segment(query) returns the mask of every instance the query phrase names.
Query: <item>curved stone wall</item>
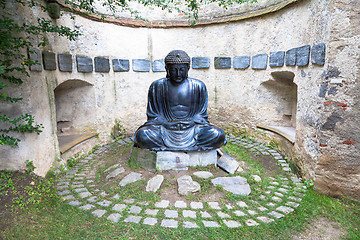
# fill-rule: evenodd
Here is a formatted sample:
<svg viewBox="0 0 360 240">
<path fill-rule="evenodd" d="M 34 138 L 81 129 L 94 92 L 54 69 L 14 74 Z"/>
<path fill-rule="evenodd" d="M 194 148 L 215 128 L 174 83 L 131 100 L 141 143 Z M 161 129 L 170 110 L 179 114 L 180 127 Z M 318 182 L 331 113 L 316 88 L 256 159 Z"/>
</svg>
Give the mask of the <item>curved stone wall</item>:
<svg viewBox="0 0 360 240">
<path fill-rule="evenodd" d="M 28 135 L 16 150 L 10 149 L 0 152 L 9 160 L 1 165 L 6 168 L 20 168 L 26 158 L 34 161 L 38 174 L 44 175 L 54 161 L 60 157 L 56 132 L 57 128 L 54 88 L 72 78 L 90 83 L 95 96 L 87 100 L 93 103 L 91 127 L 99 133 L 99 143 L 110 141 L 110 132 L 117 118 L 130 135 L 145 121 L 147 90 L 152 81 L 165 76 L 161 60 L 173 49 L 184 49 L 193 59 L 190 76 L 204 81 L 208 89 L 210 122 L 227 128 L 246 129 L 252 135 L 257 135 L 256 125 L 296 126 L 295 145 L 288 144 L 282 150 L 287 153 L 301 170 L 303 175 L 314 180 L 317 188 L 322 191 L 337 195 L 351 195 L 356 197 L 359 190 L 360 169 L 358 161 L 359 153 L 359 129 L 353 126 L 355 117 L 359 115 L 358 98 L 359 91 L 355 80 L 359 75 L 359 49 L 355 47 L 359 39 L 358 20 L 356 13 L 358 7 L 354 1 L 348 3 L 313 0 L 297 2 L 276 12 L 240 21 L 195 27 L 159 28 L 134 28 L 93 21 L 77 15 L 73 18 L 66 13 L 55 23 L 69 26 L 83 33 L 76 41 L 71 42 L 51 35 L 47 36 L 49 44 L 41 53 L 49 52 L 56 65 L 56 70 L 33 71 L 29 84 L 22 86 L 24 99 L 28 100 L 24 109 L 29 109 L 45 127 L 44 132 L 39 136 Z M 59 56 L 66 56 L 71 72 L 60 68 Z M 23 15 L 36 17 L 39 13 L 34 10 Z M 20 18 L 21 21 L 36 21 L 31 18 Z M 33 150 L 34 145 L 41 145 L 39 149 Z M 320 58 L 325 54 L 325 62 Z"/>
</svg>

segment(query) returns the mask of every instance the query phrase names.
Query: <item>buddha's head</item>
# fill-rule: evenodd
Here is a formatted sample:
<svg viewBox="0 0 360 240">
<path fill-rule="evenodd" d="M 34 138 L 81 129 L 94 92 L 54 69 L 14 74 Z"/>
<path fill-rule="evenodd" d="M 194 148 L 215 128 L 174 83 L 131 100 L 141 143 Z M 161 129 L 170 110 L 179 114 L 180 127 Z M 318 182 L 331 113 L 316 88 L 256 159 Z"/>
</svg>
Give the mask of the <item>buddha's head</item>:
<svg viewBox="0 0 360 240">
<path fill-rule="evenodd" d="M 178 84 L 182 82 L 188 77 L 188 73 L 190 66 L 190 58 L 186 52 L 181 50 L 172 50 L 165 58 L 165 66 L 167 74 L 167 78 L 174 83 Z"/>
</svg>

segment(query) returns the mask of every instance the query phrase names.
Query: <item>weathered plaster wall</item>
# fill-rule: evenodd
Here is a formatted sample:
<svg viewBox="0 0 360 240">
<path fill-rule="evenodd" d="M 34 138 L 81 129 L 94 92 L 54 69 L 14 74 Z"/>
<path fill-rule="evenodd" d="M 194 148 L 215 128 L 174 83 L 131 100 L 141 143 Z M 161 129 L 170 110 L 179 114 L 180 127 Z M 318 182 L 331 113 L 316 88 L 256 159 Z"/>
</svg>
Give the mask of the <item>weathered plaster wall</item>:
<svg viewBox="0 0 360 240">
<path fill-rule="evenodd" d="M 56 132 L 56 109 L 54 89 L 68 80 L 80 80 L 88 83 L 94 97 L 89 92 L 84 100 L 93 110 L 77 117 L 76 123 L 88 123 L 77 127 L 86 129 L 90 126 L 99 132 L 99 142 L 103 143 L 110 140 L 110 132 L 116 118 L 121 121 L 130 135 L 146 120 L 146 106 L 147 90 L 152 81 L 165 76 L 164 72 L 133 72 L 131 59 L 145 59 L 154 60 L 163 59 L 168 52 L 174 49 L 183 49 L 192 57 L 210 57 L 210 67 L 206 69 L 191 69 L 189 75 L 204 81 L 208 88 L 210 121 L 220 126 L 236 128 L 246 128 L 252 134 L 257 136 L 256 125 L 296 125 L 296 141 L 294 146 L 287 144 L 283 151 L 288 153 L 300 168 L 305 177 L 313 179 L 318 189 L 331 194 L 359 196 L 359 128 L 356 124 L 359 114 L 359 91 L 357 79 L 360 75 L 359 60 L 359 7 L 355 1 L 308 0 L 298 2 L 276 12 L 236 22 L 195 27 L 163 28 L 132 28 L 92 21 L 76 15 L 73 20 L 67 12 L 55 22 L 78 30 L 83 34 L 75 41 L 71 42 L 48 34 L 49 45 L 44 49 L 56 53 L 70 53 L 73 57 L 73 72 L 49 71 L 33 72 L 29 84 L 22 87 L 25 99 L 23 109 L 27 109 L 36 116 L 37 121 L 44 124 L 44 132 L 38 136 L 31 134 L 24 136 L 23 142 L 16 148 L 7 148 L 0 153 L 6 160 L 1 163 L 2 168 L 19 168 L 27 158 L 34 161 L 38 174 L 43 175 L 59 156 Z M 268 67 L 264 70 L 255 70 L 250 67 L 243 70 L 214 68 L 214 57 L 253 56 L 257 54 L 269 54 L 273 51 L 284 51 L 305 45 L 314 45 L 318 43 L 326 43 L 326 60 L 324 66 L 311 64 L 301 67 L 296 66 Z M 102 57 L 113 59 L 130 59 L 130 72 L 114 72 L 112 66 L 108 73 L 91 72 L 83 73 L 77 71 L 75 56 Z M 273 72 L 289 72 L 294 74 L 293 82 L 297 85 L 297 96 L 293 96 L 294 88 L 292 84 L 276 86 Z M 284 110 L 289 112 L 290 106 L 279 106 L 280 101 L 297 97 L 296 122 L 287 122 L 283 115 Z M 35 11 L 26 13 L 26 21 L 34 21 L 30 16 L 40 14 Z M 76 100 L 76 93 L 71 96 Z"/>
</svg>

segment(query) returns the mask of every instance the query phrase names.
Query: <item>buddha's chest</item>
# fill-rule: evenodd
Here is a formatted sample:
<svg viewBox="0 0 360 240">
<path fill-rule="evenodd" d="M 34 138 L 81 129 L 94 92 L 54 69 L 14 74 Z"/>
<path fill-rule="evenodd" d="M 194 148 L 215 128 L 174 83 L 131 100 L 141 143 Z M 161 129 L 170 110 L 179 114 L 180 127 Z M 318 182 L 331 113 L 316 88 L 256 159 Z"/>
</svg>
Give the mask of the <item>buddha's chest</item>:
<svg viewBox="0 0 360 240">
<path fill-rule="evenodd" d="M 167 95 L 168 99 L 167 100 L 170 106 L 173 107 L 179 105 L 190 107 L 191 105 L 192 98 L 191 93 L 192 93 L 188 85 L 189 84 L 183 84 L 179 86 L 169 86 Z"/>
</svg>

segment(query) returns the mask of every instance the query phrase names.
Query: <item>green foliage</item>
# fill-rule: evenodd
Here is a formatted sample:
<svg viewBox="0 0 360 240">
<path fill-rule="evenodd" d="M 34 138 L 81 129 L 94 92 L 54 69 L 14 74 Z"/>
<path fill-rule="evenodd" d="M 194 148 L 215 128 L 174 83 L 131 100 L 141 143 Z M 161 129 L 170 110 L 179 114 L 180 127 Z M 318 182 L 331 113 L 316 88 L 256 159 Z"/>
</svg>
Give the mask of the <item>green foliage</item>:
<svg viewBox="0 0 360 240">
<path fill-rule="evenodd" d="M 27 58 L 25 54 L 27 48 L 31 54 L 35 53 L 32 49 L 34 39 L 40 39 L 38 47 L 46 45 L 46 38 L 44 33 L 56 33 L 60 36 L 68 38 L 70 40 L 75 40 L 79 33 L 78 31 L 74 31 L 67 27 L 53 25 L 51 21 L 43 18 L 39 18 L 36 25 L 29 25 L 24 23 L 18 24 L 6 10 L 5 5 L 6 1 L 0 1 L 0 10 L 4 13 L 0 17 L 0 103 L 11 104 L 15 104 L 24 99 L 20 97 L 9 96 L 5 91 L 6 88 L 22 84 L 30 75 L 27 68 L 40 63 Z M 18 145 L 20 139 L 11 135 L 11 133 L 35 133 L 40 134 L 43 128 L 42 124 L 36 124 L 32 115 L 25 113 L 17 117 L 9 117 L 0 110 L 0 122 L 2 127 L 0 129 L 0 145 Z M 26 1 L 16 0 L 25 7 L 39 7 L 44 11 L 48 11 L 47 7 L 36 1 Z"/>
<path fill-rule="evenodd" d="M 33 161 L 26 160 L 26 167 L 25 171 L 28 175 L 29 174 L 34 171 L 36 167 L 33 165 Z"/>
</svg>

